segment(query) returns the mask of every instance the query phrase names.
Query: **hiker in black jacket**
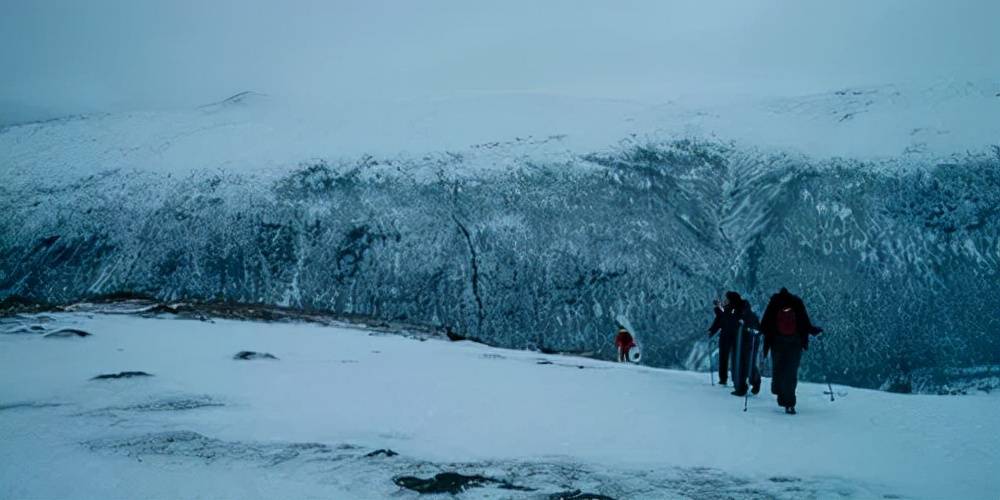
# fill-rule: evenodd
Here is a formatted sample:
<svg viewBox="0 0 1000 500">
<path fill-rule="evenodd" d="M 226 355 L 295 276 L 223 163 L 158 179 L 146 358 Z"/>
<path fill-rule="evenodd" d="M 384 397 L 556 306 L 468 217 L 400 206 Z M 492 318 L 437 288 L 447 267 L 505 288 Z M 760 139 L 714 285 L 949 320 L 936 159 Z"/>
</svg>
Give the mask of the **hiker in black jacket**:
<svg viewBox="0 0 1000 500">
<path fill-rule="evenodd" d="M 725 293 L 725 301 L 721 304 L 721 308 L 716 308 L 714 321 L 708 331 L 709 337 L 721 331 L 719 339 L 719 377 L 721 385 L 726 386 L 729 371 L 730 361 L 732 361 L 733 378 L 736 389 L 732 394 L 743 396 L 746 391 L 747 363 L 743 351 L 749 348 L 749 342 L 744 342 L 743 334 L 749 335 L 747 328 L 755 328 L 757 324 L 757 319 L 750 309 L 749 305 L 736 291 L 730 291 Z M 758 373 L 755 385 L 759 387 L 759 375 Z"/>
<path fill-rule="evenodd" d="M 785 408 L 786 413 L 795 414 L 797 378 L 802 352 L 808 349 L 809 335 L 819 335 L 823 329 L 813 325 L 801 299 L 789 292 L 786 288 L 782 288 L 778 293 L 772 296 L 763 316 L 760 330 L 764 336 L 764 357 L 770 351 L 772 355 L 772 393 L 776 395 L 778 404 Z"/>
<path fill-rule="evenodd" d="M 733 378 L 735 390 L 731 394 L 742 397 L 746 395 L 749 388 L 756 395 L 760 391 L 761 377 L 755 358 L 758 352 L 759 346 L 755 346 L 757 331 L 760 327 L 758 318 L 746 300 L 741 300 L 738 314 L 741 319 L 741 326 L 734 345 Z M 750 380 L 750 387 L 748 387 L 748 376 Z"/>
</svg>

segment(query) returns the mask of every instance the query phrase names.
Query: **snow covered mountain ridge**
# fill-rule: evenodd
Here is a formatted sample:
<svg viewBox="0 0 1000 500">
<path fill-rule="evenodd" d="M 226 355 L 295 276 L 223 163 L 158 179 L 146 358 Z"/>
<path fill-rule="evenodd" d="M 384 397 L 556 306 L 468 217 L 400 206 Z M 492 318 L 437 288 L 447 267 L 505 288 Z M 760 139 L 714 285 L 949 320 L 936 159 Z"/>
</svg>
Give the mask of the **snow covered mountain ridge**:
<svg viewBox="0 0 1000 500">
<path fill-rule="evenodd" d="M 760 310 L 769 295 L 784 285 L 805 298 L 817 323 L 826 328 L 829 359 L 807 355 L 803 374 L 816 380 L 830 371 L 835 381 L 880 388 L 920 373 L 1000 364 L 994 287 L 1000 262 L 1000 85 L 961 83 L 924 88 L 897 86 L 842 90 L 811 97 L 690 105 L 657 105 L 525 94 L 479 95 L 427 103 L 335 106 L 321 116 L 291 113 L 279 97 L 248 93 L 197 109 L 82 117 L 0 128 L 0 298 L 17 295 L 48 302 L 71 302 L 90 295 L 128 291 L 175 299 L 268 303 L 440 325 L 501 345 L 524 348 L 609 352 L 614 317 L 628 316 L 643 341 L 645 360 L 659 366 L 689 366 L 708 325 L 710 299 L 728 288 L 742 291 Z"/>
</svg>

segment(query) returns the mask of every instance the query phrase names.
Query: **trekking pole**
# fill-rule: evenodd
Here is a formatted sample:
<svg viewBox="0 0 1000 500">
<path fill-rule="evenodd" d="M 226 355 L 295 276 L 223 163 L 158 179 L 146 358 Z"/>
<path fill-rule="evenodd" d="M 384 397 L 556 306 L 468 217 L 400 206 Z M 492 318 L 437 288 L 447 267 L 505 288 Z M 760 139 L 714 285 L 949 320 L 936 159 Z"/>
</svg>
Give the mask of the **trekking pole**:
<svg viewBox="0 0 1000 500">
<path fill-rule="evenodd" d="M 830 368 L 829 357 L 827 351 L 827 344 L 821 336 L 819 337 L 822 341 L 823 348 L 822 349 L 824 359 L 825 371 L 830 397 L 831 402 L 835 402 L 834 393 L 830 379 Z"/>
<path fill-rule="evenodd" d="M 747 387 L 744 396 L 744 406 L 743 411 L 746 412 L 748 411 L 748 403 L 750 391 L 749 392 L 749 387 Z M 753 354 L 755 339 L 752 338 L 751 357 Z M 748 374 L 748 378 L 752 378 L 752 364 L 751 369 Z M 752 357 L 750 361 L 752 362 Z M 742 374 L 741 377 L 742 380 Z"/>
<path fill-rule="evenodd" d="M 710 339 L 708 344 L 709 346 L 708 354 L 710 365 L 710 377 L 711 385 L 715 386 L 714 377 L 713 354 L 712 339 Z"/>
<path fill-rule="evenodd" d="M 748 374 L 749 384 L 752 385 L 753 381 L 753 370 L 756 365 L 757 347 L 757 336 L 755 332 L 752 336 L 750 363 Z M 747 413 L 748 407 L 748 403 L 750 392 L 748 387 L 744 397 L 744 406 L 743 411 Z"/>
</svg>

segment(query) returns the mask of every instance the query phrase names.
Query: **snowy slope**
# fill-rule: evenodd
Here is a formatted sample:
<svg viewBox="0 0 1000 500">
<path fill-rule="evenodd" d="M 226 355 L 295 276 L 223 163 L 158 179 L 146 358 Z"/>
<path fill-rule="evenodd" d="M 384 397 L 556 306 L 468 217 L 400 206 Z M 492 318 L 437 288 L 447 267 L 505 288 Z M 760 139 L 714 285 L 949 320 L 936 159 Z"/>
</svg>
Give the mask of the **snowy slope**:
<svg viewBox="0 0 1000 500">
<path fill-rule="evenodd" d="M 209 322 L 84 313 L 61 313 L 4 320 L 3 329 L 39 324 L 36 333 L 0 334 L 0 498 L 218 497 L 261 498 L 417 498 L 417 494 L 394 485 L 392 478 L 408 475 L 424 478 L 447 471 L 482 475 L 535 491 L 500 489 L 497 483 L 466 491 L 460 498 L 543 498 L 552 493 L 576 490 L 619 498 L 817 497 L 822 498 L 995 498 L 1000 492 L 1000 434 L 992 431 L 1000 402 L 995 396 L 962 397 L 906 396 L 837 386 L 838 401 L 831 403 L 820 385 L 802 384 L 798 416 L 785 416 L 765 392 L 750 401 L 749 412 L 725 389 L 710 386 L 707 373 L 682 372 L 491 348 L 467 342 L 453 343 L 296 323 Z M 86 338 L 44 338 L 42 334 L 68 325 L 94 334 Z M 97 374 L 144 370 L 154 377 L 113 380 L 89 380 Z M 273 353 L 279 360 L 236 361 L 231 357 L 242 349 Z M 367 454 L 389 448 L 400 455 Z"/>
<path fill-rule="evenodd" d="M 471 94 L 426 101 L 360 102 L 349 104 L 305 103 L 249 92 L 195 109 L 82 116 L 0 129 L 0 175 L 4 181 L 45 178 L 57 181 L 118 169 L 180 174 L 207 169 L 241 172 L 290 167 L 314 157 L 335 160 L 370 155 L 381 158 L 414 158 L 444 151 L 465 152 L 476 145 L 509 144 L 516 146 L 508 153 L 541 159 L 566 152 L 587 153 L 603 150 L 634 134 L 655 141 L 679 137 L 703 138 L 818 157 L 839 156 L 864 159 L 916 155 L 943 158 L 994 145 L 1000 136 L 1000 82 L 955 82 L 931 86 L 897 85 L 842 89 L 819 95 L 775 98 L 693 97 L 662 103 L 577 98 L 546 94 L 509 93 Z M 480 169 L 465 165 L 465 174 L 476 174 Z M 558 137 L 540 148 L 537 141 Z M 484 161 L 475 166 L 486 168 L 492 162 Z"/>
</svg>

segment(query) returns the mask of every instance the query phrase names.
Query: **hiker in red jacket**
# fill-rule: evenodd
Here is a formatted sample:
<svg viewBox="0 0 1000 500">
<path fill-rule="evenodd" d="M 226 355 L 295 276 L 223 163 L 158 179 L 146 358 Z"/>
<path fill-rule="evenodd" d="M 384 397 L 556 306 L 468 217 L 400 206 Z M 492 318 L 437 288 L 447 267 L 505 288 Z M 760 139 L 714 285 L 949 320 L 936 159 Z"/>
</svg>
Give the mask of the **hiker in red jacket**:
<svg viewBox="0 0 1000 500">
<path fill-rule="evenodd" d="M 615 341 L 616 346 L 619 352 L 619 362 L 629 362 L 628 354 L 630 349 L 636 345 L 633 337 L 624 326 L 619 326 L 618 332 Z"/>
</svg>

